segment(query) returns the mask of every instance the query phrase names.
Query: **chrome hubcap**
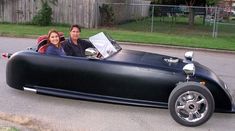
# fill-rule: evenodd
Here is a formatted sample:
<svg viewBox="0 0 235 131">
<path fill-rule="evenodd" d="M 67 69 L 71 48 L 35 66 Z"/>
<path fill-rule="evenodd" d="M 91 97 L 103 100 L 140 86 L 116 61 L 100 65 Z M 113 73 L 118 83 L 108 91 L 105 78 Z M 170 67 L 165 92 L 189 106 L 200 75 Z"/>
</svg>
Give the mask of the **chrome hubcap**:
<svg viewBox="0 0 235 131">
<path fill-rule="evenodd" d="M 180 119 L 187 121 L 188 122 L 196 122 L 200 120 L 207 114 L 208 110 L 208 103 L 204 96 L 201 94 L 197 92 L 193 91 L 187 91 L 178 97 L 175 104 L 175 110 Z"/>
</svg>

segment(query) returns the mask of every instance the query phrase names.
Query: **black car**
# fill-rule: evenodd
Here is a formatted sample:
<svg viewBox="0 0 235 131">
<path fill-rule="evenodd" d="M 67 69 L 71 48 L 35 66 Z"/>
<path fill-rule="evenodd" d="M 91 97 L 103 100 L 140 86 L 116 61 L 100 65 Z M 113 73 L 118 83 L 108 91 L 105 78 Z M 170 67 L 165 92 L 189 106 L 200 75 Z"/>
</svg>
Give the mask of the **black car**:
<svg viewBox="0 0 235 131">
<path fill-rule="evenodd" d="M 152 107 L 169 108 L 171 114 L 175 121 L 186 126 L 198 126 L 204 123 L 210 118 L 214 111 L 221 112 L 235 112 L 235 105 L 231 92 L 224 82 L 212 71 L 206 67 L 193 60 L 193 52 L 186 52 L 184 59 L 163 55 L 131 50 L 124 50 L 109 36 L 102 32 L 89 38 L 90 42 L 95 46 L 86 50 L 87 57 L 57 56 L 42 54 L 38 52 L 38 48 L 34 49 L 31 48 L 27 50 L 17 52 L 10 56 L 7 64 L 6 75 L 6 80 L 8 85 L 13 88 L 43 94 L 78 99 L 108 102 L 135 105 Z M 42 42 L 38 45 L 42 46 Z"/>
</svg>

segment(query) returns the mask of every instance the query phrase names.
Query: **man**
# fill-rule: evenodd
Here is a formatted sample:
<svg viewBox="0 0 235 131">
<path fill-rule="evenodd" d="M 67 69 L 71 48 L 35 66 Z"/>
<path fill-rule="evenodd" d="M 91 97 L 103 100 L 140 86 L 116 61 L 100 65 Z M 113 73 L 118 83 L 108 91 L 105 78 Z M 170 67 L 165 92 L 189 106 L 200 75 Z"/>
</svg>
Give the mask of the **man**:
<svg viewBox="0 0 235 131">
<path fill-rule="evenodd" d="M 85 40 L 80 39 L 81 28 L 77 25 L 72 25 L 70 29 L 70 37 L 62 43 L 63 48 L 67 56 L 86 57 L 85 56 L 85 50 L 90 47 L 93 47 L 93 45 L 89 42 Z"/>
</svg>

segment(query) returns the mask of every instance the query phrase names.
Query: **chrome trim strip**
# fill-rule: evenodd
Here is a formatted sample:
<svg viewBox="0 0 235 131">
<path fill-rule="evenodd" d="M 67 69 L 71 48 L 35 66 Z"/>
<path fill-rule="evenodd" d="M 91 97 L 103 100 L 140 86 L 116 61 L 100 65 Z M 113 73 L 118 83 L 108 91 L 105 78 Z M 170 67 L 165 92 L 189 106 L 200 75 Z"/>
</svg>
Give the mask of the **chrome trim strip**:
<svg viewBox="0 0 235 131">
<path fill-rule="evenodd" d="M 24 91 L 26 91 L 30 92 L 37 93 L 37 90 L 35 89 L 30 88 L 26 87 L 23 87 Z"/>
</svg>

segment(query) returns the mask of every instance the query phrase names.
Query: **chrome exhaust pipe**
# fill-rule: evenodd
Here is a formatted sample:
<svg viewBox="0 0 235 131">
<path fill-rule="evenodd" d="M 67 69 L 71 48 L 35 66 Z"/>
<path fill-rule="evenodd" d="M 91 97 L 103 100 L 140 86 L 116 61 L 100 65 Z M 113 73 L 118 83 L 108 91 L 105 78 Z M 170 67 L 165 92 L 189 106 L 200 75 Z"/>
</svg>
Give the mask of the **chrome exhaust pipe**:
<svg viewBox="0 0 235 131">
<path fill-rule="evenodd" d="M 37 90 L 35 89 L 30 88 L 26 87 L 23 87 L 24 91 L 26 91 L 30 92 L 37 93 Z"/>
</svg>

